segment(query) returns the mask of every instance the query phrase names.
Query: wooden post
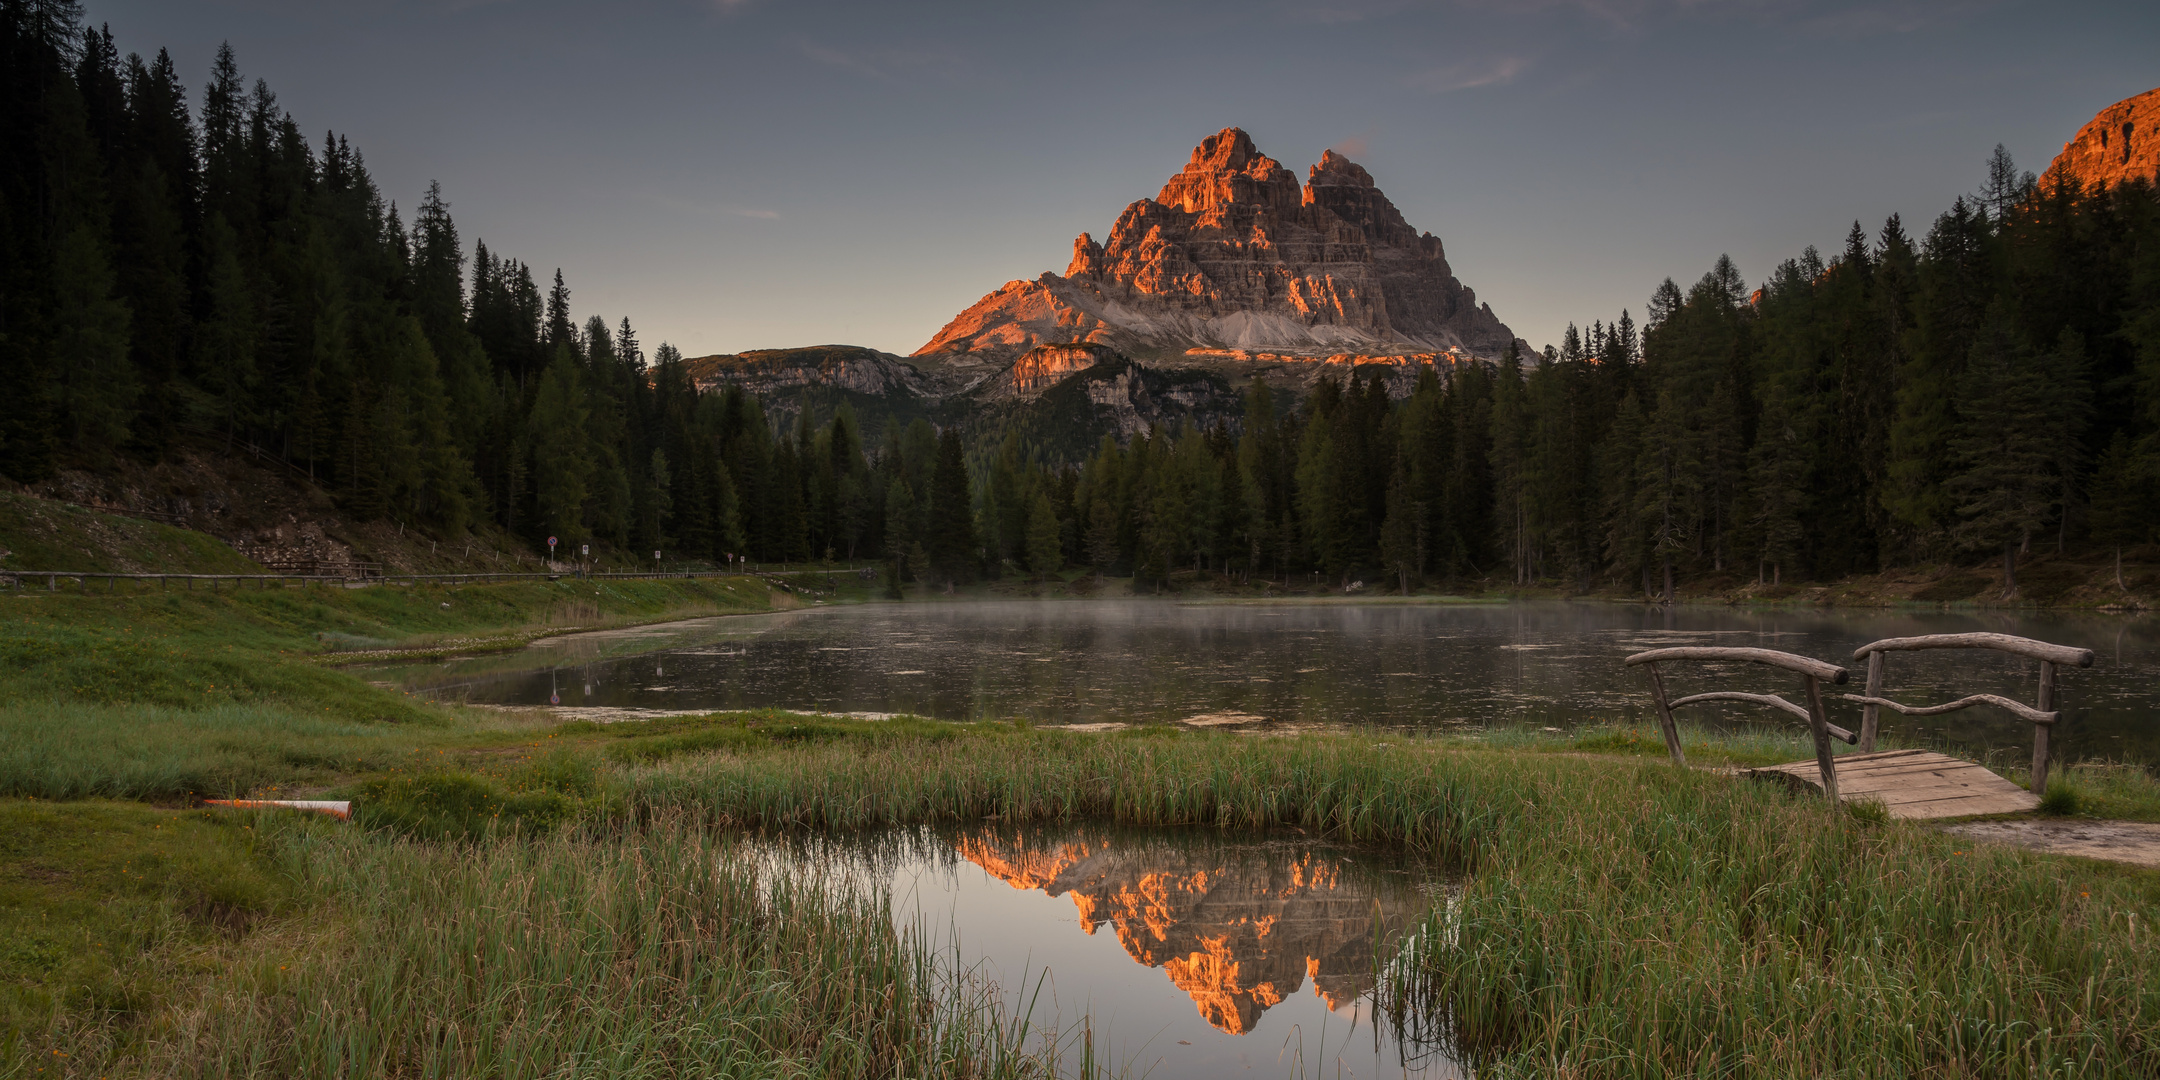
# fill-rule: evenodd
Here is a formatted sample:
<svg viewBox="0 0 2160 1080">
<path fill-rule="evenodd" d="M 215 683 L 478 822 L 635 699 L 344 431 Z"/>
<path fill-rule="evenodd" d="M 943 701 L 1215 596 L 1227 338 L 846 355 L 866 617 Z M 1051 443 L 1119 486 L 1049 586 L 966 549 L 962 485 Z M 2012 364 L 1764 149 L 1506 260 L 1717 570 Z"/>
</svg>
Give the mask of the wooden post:
<svg viewBox="0 0 2160 1080">
<path fill-rule="evenodd" d="M 2044 797 L 2049 763 L 2050 724 L 2035 724 L 2030 790 L 2036 795 Z M 2055 712 L 2057 671 L 2054 662 L 2042 661 L 2037 706 L 2041 712 Z"/>
<path fill-rule="evenodd" d="M 1874 753 L 1879 728 L 1880 706 L 1869 704 L 1864 706 L 1860 737 L 1857 753 Z M 1885 654 L 1881 652 L 1869 653 L 1865 695 L 1872 698 L 1881 696 L 1884 678 Z"/>
<path fill-rule="evenodd" d="M 1657 666 L 1654 662 L 1645 665 L 1649 677 L 1654 702 L 1657 709 L 1661 730 L 1674 765 L 1685 767 L 1686 763 L 1675 723 Z"/>
<path fill-rule="evenodd" d="M 1819 770 L 1826 797 L 1834 804 L 1840 800 L 1825 711 L 1822 700 L 1819 681 L 1813 674 L 1805 676 L 1808 702 L 1809 724 L 1813 738 Z"/>
</svg>

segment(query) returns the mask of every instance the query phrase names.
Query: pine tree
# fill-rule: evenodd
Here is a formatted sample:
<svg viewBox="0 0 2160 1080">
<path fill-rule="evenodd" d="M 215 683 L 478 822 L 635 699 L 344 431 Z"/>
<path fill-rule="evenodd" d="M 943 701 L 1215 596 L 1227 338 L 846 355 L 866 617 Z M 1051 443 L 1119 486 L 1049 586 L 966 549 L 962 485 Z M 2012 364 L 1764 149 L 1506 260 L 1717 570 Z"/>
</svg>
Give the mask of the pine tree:
<svg viewBox="0 0 2160 1080">
<path fill-rule="evenodd" d="M 258 375 L 256 362 L 260 328 L 254 293 L 241 266 L 238 236 L 221 214 L 211 218 L 207 231 L 208 295 L 209 316 L 197 330 L 195 355 L 199 381 L 208 395 L 209 419 L 230 438 L 243 424 L 253 421 L 252 398 Z"/>
<path fill-rule="evenodd" d="M 556 356 L 539 383 L 529 423 L 536 507 L 541 518 L 535 524 L 567 544 L 582 542 L 590 536 L 583 514 L 593 469 L 593 453 L 586 430 L 590 410 L 576 359 L 566 343 L 556 350 Z"/>
<path fill-rule="evenodd" d="M 1524 387 L 1518 351 L 1511 342 L 1502 358 L 1494 385 L 1490 426 L 1492 449 L 1490 455 L 1494 489 L 1494 520 L 1499 544 L 1509 561 L 1514 584 L 1529 583 L 1532 563 L 1532 541 L 1530 529 L 1530 503 L 1526 491 L 1526 448 L 1528 433 Z"/>
<path fill-rule="evenodd" d="M 2114 555 L 2114 573 L 2117 589 L 2128 591 L 2122 575 L 2122 549 L 2127 546 L 2152 542 L 2160 532 L 2160 508 L 2152 494 L 2160 488 L 2160 469 L 2156 469 L 2150 455 L 2136 453 L 2127 432 L 2117 431 L 2101 458 L 2092 480 L 2090 514 L 2091 535 L 2095 541 L 2110 546 Z"/>
<path fill-rule="evenodd" d="M 1060 536 L 1060 525 L 1053 503 L 1047 494 L 1037 491 L 1031 501 L 1027 531 L 1027 549 L 1028 569 L 1038 578 L 1045 578 L 1055 574 L 1062 567 L 1062 548 Z"/>
<path fill-rule="evenodd" d="M 2046 375 L 2029 349 L 2018 343 L 1999 312 L 1982 330 L 1972 349 L 1957 395 L 1957 411 L 1966 422 L 1949 447 L 1956 470 L 1944 485 L 1958 519 L 1950 531 L 1953 540 L 1968 551 L 2000 550 L 2004 564 L 2004 599 L 2017 595 L 2016 563 L 2019 552 L 2044 525 L 2060 487 L 2052 469 L 2057 456 L 2052 442 L 2060 437 Z"/>
<path fill-rule="evenodd" d="M 1700 468 L 1695 441 L 1687 425 L 1686 410 L 1673 390 L 1660 391 L 1656 408 L 1648 419 L 1637 464 L 1636 519 L 1662 575 L 1661 597 L 1665 603 L 1672 603 L 1675 593 L 1674 564 L 1685 554 L 1694 532 L 1689 512 L 1701 489 Z"/>
<path fill-rule="evenodd" d="M 965 461 L 964 451 L 957 429 L 947 428 L 939 437 L 935 466 L 930 479 L 929 522 L 927 543 L 931 572 L 947 585 L 971 580 L 978 546 L 971 499 L 972 484 Z"/>
<path fill-rule="evenodd" d="M 1397 577 L 1402 595 L 1409 595 L 1412 570 L 1423 562 L 1423 508 L 1415 503 L 1411 496 L 1410 472 L 1406 463 L 1399 459 L 1390 477 L 1387 493 L 1386 516 L 1380 531 L 1380 546 L 1383 562 Z"/>
<path fill-rule="evenodd" d="M 100 239 L 86 226 L 78 226 L 61 241 L 55 262 L 54 287 L 58 302 L 53 315 L 51 363 L 61 379 L 63 413 L 70 419 L 70 438 L 77 450 L 94 450 L 102 458 L 127 441 L 138 391 L 134 366 L 129 361 L 130 311 L 113 293 L 115 282 Z"/>
</svg>

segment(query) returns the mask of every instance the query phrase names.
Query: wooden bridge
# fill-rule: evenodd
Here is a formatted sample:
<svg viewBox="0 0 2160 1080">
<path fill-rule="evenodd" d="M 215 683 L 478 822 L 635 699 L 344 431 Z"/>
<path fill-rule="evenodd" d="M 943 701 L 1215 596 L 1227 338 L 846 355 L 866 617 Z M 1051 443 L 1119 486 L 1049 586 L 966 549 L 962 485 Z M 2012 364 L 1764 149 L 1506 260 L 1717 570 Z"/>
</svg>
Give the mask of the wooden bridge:
<svg viewBox="0 0 2160 1080">
<path fill-rule="evenodd" d="M 1841 666 L 1790 653 L 1754 648 L 1688 647 L 1654 650 L 1627 657 L 1626 664 L 1645 666 L 1661 729 L 1675 765 L 1686 765 L 1671 710 L 1691 704 L 1730 701 L 1766 705 L 1794 715 L 1809 725 L 1816 752 L 1815 759 L 1746 771 L 1750 774 L 1819 790 L 1831 801 L 1880 801 L 1894 818 L 1923 819 L 2024 812 L 2036 809 L 2045 790 L 2050 762 L 2049 735 L 2060 714 L 2056 702 L 2059 666 L 2091 667 L 2092 651 L 2001 634 L 1971 633 L 1885 639 L 1861 647 L 1853 656 L 1868 663 L 1866 693 L 1840 695 L 1863 706 L 1862 728 L 1857 734 L 1828 722 L 1820 684 L 1846 684 L 1850 674 Z M 1926 750 L 1874 751 L 1881 708 L 1907 715 L 1937 715 L 1979 705 L 2000 708 L 2035 725 L 2030 789 L 2020 787 L 1980 765 Z M 1993 694 L 1976 694 L 1935 706 L 1910 706 L 1886 697 L 1887 653 L 1945 648 L 1984 648 L 2040 661 L 2040 675 L 2036 707 Z M 1658 664 L 1677 661 L 1750 662 L 1796 672 L 1804 678 L 1805 706 L 1774 695 L 1715 690 L 1669 701 Z M 1832 753 L 1832 739 L 1856 745 L 1858 752 L 1840 757 Z"/>
</svg>

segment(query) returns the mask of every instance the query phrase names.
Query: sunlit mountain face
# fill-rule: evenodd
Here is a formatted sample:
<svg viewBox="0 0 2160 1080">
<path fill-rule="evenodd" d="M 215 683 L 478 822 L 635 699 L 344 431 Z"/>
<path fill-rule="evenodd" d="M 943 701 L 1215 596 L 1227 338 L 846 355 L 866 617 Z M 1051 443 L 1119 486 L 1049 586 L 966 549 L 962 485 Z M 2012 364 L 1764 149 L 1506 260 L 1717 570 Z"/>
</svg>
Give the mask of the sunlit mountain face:
<svg viewBox="0 0 2160 1080">
<path fill-rule="evenodd" d="M 1346 856 L 1289 844 L 1267 849 L 1187 847 L 1082 832 L 1041 843 L 1019 830 L 975 832 L 956 840 L 957 853 L 1011 887 L 1071 898 L 1084 931 L 1092 935 L 1108 926 L 1133 962 L 1162 970 L 1215 1028 L 1234 1035 L 1251 1031 L 1265 1011 L 1307 986 L 1335 1010 L 1371 993 L 1379 966 L 1414 912 L 1409 889 L 1390 889 L 1369 875 L 1344 874 Z"/>
</svg>

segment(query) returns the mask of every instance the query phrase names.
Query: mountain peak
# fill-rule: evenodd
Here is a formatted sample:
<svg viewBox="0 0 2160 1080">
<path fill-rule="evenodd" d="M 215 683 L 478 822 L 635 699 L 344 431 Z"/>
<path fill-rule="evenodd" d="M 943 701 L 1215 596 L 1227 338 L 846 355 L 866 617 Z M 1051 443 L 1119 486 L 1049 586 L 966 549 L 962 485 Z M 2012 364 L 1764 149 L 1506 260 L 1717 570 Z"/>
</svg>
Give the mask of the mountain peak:
<svg viewBox="0 0 2160 1080">
<path fill-rule="evenodd" d="M 1204 139 L 1156 197 L 1130 203 L 1100 244 L 1087 232 L 1076 237 L 1066 272 L 1008 284 L 956 317 L 915 354 L 959 362 L 1006 361 L 1038 345 L 1090 343 L 1158 359 L 1266 351 L 1286 359 L 1447 353 L 1496 358 L 1516 337 L 1452 274 L 1439 239 L 1413 229 L 1364 168 L 1332 149 L 1323 153 L 1303 184 L 1240 129 L 1230 126 Z"/>
<path fill-rule="evenodd" d="M 1204 214 L 1241 205 L 1278 206 L 1287 198 L 1292 206 L 1296 203 L 1298 186 L 1293 175 L 1278 162 L 1260 153 L 1244 131 L 1231 126 L 1205 139 L 1193 151 L 1185 168 L 1162 187 L 1154 202 L 1189 213 Z"/>
</svg>

